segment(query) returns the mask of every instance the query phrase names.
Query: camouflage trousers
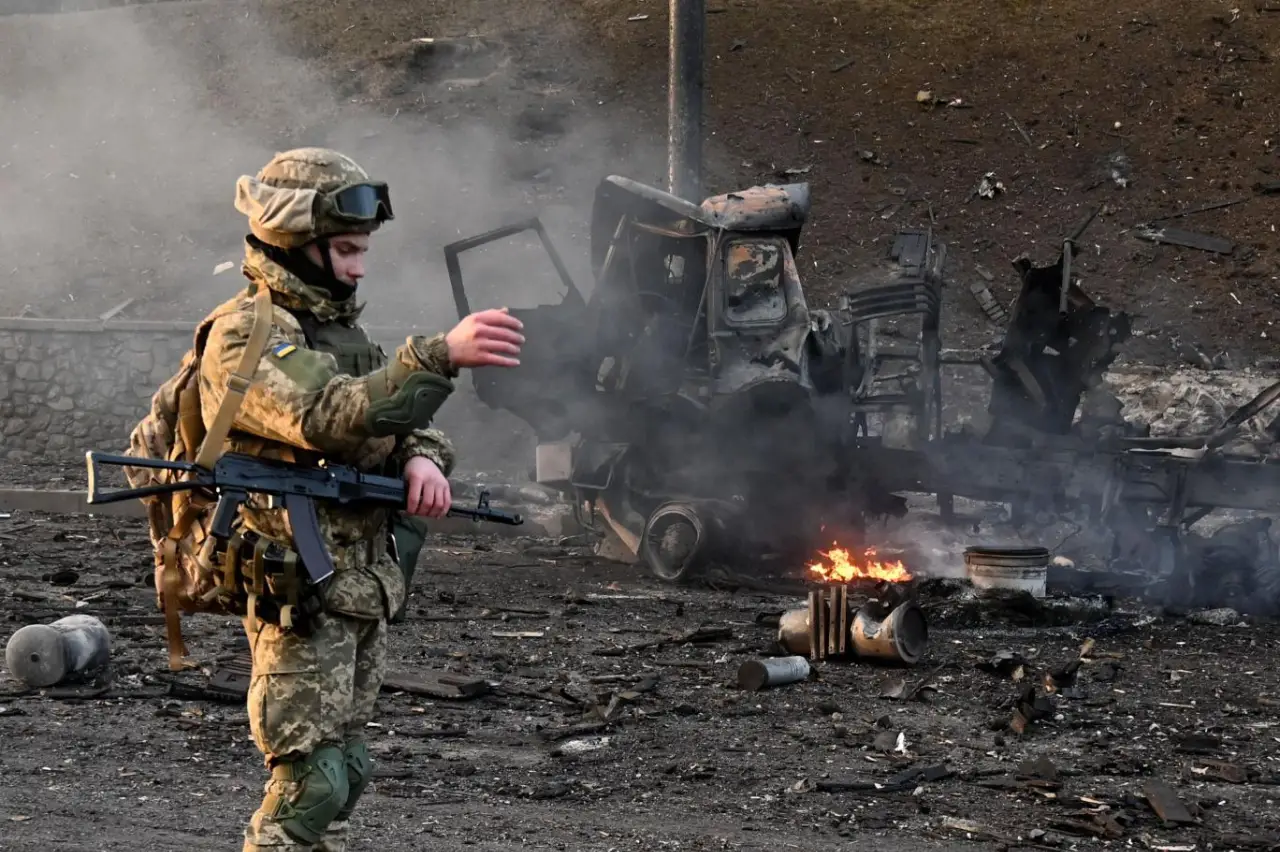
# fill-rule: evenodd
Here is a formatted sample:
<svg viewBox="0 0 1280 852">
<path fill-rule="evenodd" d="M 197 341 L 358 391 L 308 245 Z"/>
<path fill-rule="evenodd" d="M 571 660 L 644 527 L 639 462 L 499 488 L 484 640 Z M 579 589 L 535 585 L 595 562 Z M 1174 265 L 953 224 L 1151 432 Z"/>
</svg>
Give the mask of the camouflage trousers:
<svg viewBox="0 0 1280 852">
<path fill-rule="evenodd" d="M 310 636 L 302 637 L 267 623 L 245 624 L 254 663 L 247 705 L 251 734 L 269 769 L 281 763 L 306 758 L 322 746 L 336 746 L 341 749 L 363 740 L 365 725 L 373 718 L 377 697 L 387 669 L 387 625 L 385 620 L 366 620 L 326 614 Z M 289 836 L 267 802 L 294 799 L 299 784 L 273 776 L 264 789 L 264 803 L 255 813 L 245 831 L 244 852 L 269 849 L 285 852 L 341 852 L 345 847 L 346 822 L 332 822 L 320 843 L 312 847 Z"/>
</svg>

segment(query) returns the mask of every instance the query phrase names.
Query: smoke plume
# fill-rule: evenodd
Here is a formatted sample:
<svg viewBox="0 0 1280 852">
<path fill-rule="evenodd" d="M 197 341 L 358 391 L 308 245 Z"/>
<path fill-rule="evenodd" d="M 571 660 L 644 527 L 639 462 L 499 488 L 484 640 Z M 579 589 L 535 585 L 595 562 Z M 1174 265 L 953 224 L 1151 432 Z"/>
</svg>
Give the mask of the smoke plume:
<svg viewBox="0 0 1280 852">
<path fill-rule="evenodd" d="M 236 272 L 213 276 L 215 266 L 240 259 L 245 224 L 231 204 L 237 176 L 255 172 L 275 151 L 304 144 L 335 146 L 390 183 L 398 217 L 377 236 L 368 277 L 369 323 L 442 327 L 454 317 L 440 252 L 442 244 L 539 212 L 580 276 L 591 185 L 612 170 L 652 180 L 656 154 L 635 154 L 620 140 L 643 136 L 642 128 L 624 129 L 589 102 L 525 73 L 500 35 L 452 39 L 432 33 L 404 32 L 402 41 L 339 63 L 300 57 L 277 7 L 220 3 L 159 3 L 82 13 L 0 16 L 0 75 L 6 130 L 0 149 L 0 248 L 8 269 L 0 295 L 0 315 L 16 315 L 28 304 L 33 315 L 90 318 L 131 297 L 128 318 L 194 320 L 240 286 Z M 538 264 L 502 262 L 483 266 L 487 301 L 529 306 L 555 297 L 557 289 Z"/>
<path fill-rule="evenodd" d="M 652 182 L 662 173 L 657 134 L 574 89 L 577 80 L 595 81 L 585 44 L 566 23 L 556 32 L 572 52 L 576 77 L 525 59 L 511 20 L 491 32 L 452 26 L 429 31 L 393 27 L 387 19 L 410 14 L 398 6 L 372 22 L 340 4 L 155 3 L 65 14 L 27 15 L 12 2 L 0 6 L 0 101 L 5 119 L 0 139 L 0 315 L 94 319 L 128 302 L 117 318 L 194 322 L 244 285 L 238 271 L 247 225 L 233 205 L 235 179 L 256 172 L 275 152 L 306 144 L 338 148 L 391 185 L 396 218 L 376 235 L 363 288 L 368 326 L 443 332 L 457 320 L 441 251 L 446 243 L 538 213 L 581 287 L 589 292 L 586 237 L 594 183 L 610 172 Z M 563 291 L 536 241 L 517 239 L 463 256 L 463 269 L 474 309 L 555 302 Z M 532 455 L 518 420 L 480 407 L 464 394 L 447 408 L 440 425 L 457 430 L 465 463 L 493 467 L 498 456 L 522 474 Z M 342 53 L 315 43 L 316 30 L 345 43 L 363 37 L 362 47 Z M 290 15 L 348 15 L 308 23 Z M 548 45 L 530 52 L 544 60 Z"/>
</svg>

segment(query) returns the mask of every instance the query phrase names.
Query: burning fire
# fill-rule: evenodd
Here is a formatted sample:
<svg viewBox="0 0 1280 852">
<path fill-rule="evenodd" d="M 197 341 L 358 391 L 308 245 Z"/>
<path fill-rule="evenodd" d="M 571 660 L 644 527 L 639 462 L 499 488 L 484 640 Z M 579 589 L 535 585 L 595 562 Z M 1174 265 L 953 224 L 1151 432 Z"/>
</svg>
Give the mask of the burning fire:
<svg viewBox="0 0 1280 852">
<path fill-rule="evenodd" d="M 861 563 L 855 561 L 849 550 L 837 546 L 833 543 L 832 550 L 819 552 L 829 561 L 825 564 L 820 561 L 807 566 L 809 570 L 825 581 L 849 582 L 855 580 L 885 581 L 898 583 L 911 581 L 912 577 L 901 561 L 885 562 L 878 560 L 876 548 L 866 548 Z"/>
</svg>

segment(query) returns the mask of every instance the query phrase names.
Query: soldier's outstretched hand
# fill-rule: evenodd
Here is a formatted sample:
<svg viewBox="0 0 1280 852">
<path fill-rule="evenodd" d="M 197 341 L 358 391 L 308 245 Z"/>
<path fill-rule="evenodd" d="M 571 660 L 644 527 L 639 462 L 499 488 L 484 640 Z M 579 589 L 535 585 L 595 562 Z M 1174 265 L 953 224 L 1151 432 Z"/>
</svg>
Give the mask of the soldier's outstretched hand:
<svg viewBox="0 0 1280 852">
<path fill-rule="evenodd" d="M 525 338 L 520 332 L 524 325 L 518 319 L 510 315 L 506 308 L 485 310 L 468 315 L 445 336 L 450 360 L 455 367 L 470 368 L 489 366 L 515 367 L 520 364 L 518 357 Z"/>
</svg>

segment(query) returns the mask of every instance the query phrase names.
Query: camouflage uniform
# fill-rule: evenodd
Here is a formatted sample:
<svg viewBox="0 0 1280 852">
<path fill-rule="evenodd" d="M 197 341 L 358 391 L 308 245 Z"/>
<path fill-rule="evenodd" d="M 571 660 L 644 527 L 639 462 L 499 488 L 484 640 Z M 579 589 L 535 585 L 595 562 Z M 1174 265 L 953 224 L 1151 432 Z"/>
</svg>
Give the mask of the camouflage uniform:
<svg viewBox="0 0 1280 852">
<path fill-rule="evenodd" d="M 453 449 L 442 434 L 419 423 L 402 434 L 375 438 L 368 421 L 371 404 L 393 397 L 419 373 L 455 378 L 444 337 L 410 337 L 388 360 L 355 323 L 361 309 L 353 293 L 342 301 L 285 268 L 280 259 L 309 240 L 337 233 L 375 230 L 380 221 L 354 225 L 349 221 L 325 222 L 314 194 L 368 180 L 368 176 L 345 156 L 320 149 L 302 149 L 277 155 L 256 178 L 241 177 L 236 206 L 251 219 L 242 269 L 250 283 L 246 290 L 216 309 L 199 371 L 203 420 L 211 423 L 249 334 L 253 319 L 252 293 L 264 286 L 271 290 L 274 312 L 270 343 L 237 415 L 227 450 L 312 463 L 322 458 L 384 473 L 419 455 L 433 460 L 447 477 L 454 463 Z M 362 737 L 386 671 L 387 620 L 403 606 L 408 581 L 387 550 L 389 511 L 317 506 L 321 529 L 336 570 L 325 592 L 325 611 L 310 634 L 300 635 L 266 622 L 244 621 L 254 660 L 248 705 L 251 733 L 271 772 L 264 799 L 245 832 L 244 852 L 268 848 L 341 852 L 347 819 L 371 776 L 371 759 Z M 241 514 L 242 527 L 289 546 L 292 535 L 284 512 L 252 497 Z M 307 338 L 324 337 L 328 329 L 349 342 L 334 355 Z"/>
</svg>

